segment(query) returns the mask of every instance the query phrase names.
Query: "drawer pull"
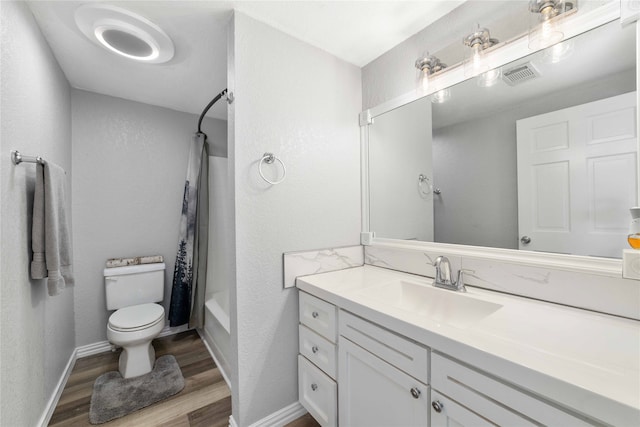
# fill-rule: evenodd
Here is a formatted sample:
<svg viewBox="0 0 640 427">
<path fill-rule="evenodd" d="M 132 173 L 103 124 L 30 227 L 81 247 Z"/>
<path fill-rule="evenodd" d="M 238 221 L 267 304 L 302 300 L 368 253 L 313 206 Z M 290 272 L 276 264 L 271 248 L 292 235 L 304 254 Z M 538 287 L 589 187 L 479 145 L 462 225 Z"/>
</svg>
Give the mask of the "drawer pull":
<svg viewBox="0 0 640 427">
<path fill-rule="evenodd" d="M 420 397 L 421 393 L 421 391 L 415 387 L 410 390 L 412 396 L 416 399 L 418 399 Z"/>
<path fill-rule="evenodd" d="M 317 311 L 313 311 L 312 313 L 312 317 L 315 318 L 316 318 L 320 315 L 319 314 Z"/>
<path fill-rule="evenodd" d="M 312 385 L 311 383 L 311 387 L 312 391 L 316 391 L 318 387 L 317 384 L 313 383 Z"/>
<path fill-rule="evenodd" d="M 319 350 L 320 349 L 316 346 L 313 346 L 311 349 L 314 354 L 318 352 Z"/>
<path fill-rule="evenodd" d="M 436 400 L 432 402 L 432 406 L 434 410 L 438 413 L 441 413 L 444 406 L 443 404 Z"/>
</svg>

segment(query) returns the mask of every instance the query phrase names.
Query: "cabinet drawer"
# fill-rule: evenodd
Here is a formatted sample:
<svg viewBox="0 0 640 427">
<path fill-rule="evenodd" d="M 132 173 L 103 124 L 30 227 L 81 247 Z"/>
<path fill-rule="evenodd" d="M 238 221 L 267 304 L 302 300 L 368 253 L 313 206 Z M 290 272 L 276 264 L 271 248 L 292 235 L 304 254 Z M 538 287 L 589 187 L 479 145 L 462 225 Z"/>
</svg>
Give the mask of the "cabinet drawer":
<svg viewBox="0 0 640 427">
<path fill-rule="evenodd" d="M 344 311 L 340 310 L 339 327 L 341 335 L 362 347 L 417 379 L 428 385 L 429 365 L 429 350 L 416 343 Z"/>
<path fill-rule="evenodd" d="M 321 426 L 325 427 L 337 425 L 337 384 L 314 365 L 302 356 L 298 354 L 298 377 L 299 399 L 300 402 Z"/>
<path fill-rule="evenodd" d="M 317 333 L 334 343 L 336 342 L 337 334 L 336 307 L 329 303 L 304 292 L 299 292 L 299 321 Z"/>
<path fill-rule="evenodd" d="M 600 425 L 595 419 L 591 424 L 587 419 L 578 417 L 552 404 L 539 399 L 515 386 L 509 385 L 506 381 L 485 373 L 467 365 L 459 363 L 434 351 L 431 358 L 431 385 L 433 390 L 448 396 L 453 402 L 449 404 L 447 416 L 455 418 L 467 416 L 459 407 L 467 408 L 483 419 L 488 421 L 493 425 L 546 426 L 579 426 Z M 439 417 L 432 412 L 432 421 L 436 421 Z M 447 409 L 447 403 L 442 406 Z"/>
<path fill-rule="evenodd" d="M 299 325 L 299 352 L 328 375 L 336 380 L 336 347 L 335 345 L 303 325 Z"/>
</svg>

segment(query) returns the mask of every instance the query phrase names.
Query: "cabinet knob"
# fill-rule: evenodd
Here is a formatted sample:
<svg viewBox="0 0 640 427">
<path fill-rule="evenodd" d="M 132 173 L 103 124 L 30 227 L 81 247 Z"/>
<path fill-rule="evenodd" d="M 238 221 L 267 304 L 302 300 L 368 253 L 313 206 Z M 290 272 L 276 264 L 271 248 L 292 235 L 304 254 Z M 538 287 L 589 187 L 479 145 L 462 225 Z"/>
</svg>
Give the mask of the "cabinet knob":
<svg viewBox="0 0 640 427">
<path fill-rule="evenodd" d="M 314 354 L 318 352 L 318 350 L 319 350 L 317 346 L 313 346 L 311 349 Z"/>
<path fill-rule="evenodd" d="M 420 397 L 421 393 L 421 391 L 415 387 L 410 390 L 412 396 L 416 399 L 418 399 Z"/>
<path fill-rule="evenodd" d="M 316 318 L 320 315 L 319 314 L 317 311 L 313 311 L 312 313 L 312 317 L 315 318 Z"/>
<path fill-rule="evenodd" d="M 526 236 L 522 236 L 520 240 L 522 244 L 527 244 L 531 243 L 531 239 L 530 237 L 525 235 Z"/>
<path fill-rule="evenodd" d="M 443 408 L 444 407 L 442 403 L 436 400 L 432 402 L 432 406 L 434 410 L 438 413 L 441 413 Z"/>
<path fill-rule="evenodd" d="M 312 385 L 311 383 L 311 387 L 312 391 L 316 391 L 318 387 L 317 384 L 313 383 Z"/>
</svg>

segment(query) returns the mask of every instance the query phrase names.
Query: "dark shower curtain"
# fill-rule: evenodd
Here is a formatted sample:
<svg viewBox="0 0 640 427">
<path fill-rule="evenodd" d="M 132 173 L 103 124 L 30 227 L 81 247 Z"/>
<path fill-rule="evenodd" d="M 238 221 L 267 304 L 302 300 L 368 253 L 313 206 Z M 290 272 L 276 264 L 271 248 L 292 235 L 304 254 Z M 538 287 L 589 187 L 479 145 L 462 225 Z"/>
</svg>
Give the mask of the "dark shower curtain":
<svg viewBox="0 0 640 427">
<path fill-rule="evenodd" d="M 182 205 L 182 212 L 180 224 L 178 248 L 174 271 L 169 316 L 170 327 L 178 326 L 188 323 L 190 327 L 202 327 L 203 321 L 204 298 L 206 287 L 207 254 L 208 242 L 208 152 L 205 134 L 196 133 L 192 139 Z"/>
</svg>

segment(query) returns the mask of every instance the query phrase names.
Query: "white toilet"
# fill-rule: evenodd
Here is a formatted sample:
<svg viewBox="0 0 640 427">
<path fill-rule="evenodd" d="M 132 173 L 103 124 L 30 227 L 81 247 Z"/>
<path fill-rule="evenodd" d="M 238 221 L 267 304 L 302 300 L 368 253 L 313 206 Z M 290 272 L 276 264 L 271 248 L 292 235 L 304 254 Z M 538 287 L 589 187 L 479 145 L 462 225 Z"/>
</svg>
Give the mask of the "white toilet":
<svg viewBox="0 0 640 427">
<path fill-rule="evenodd" d="M 150 342 L 164 329 L 165 319 L 164 308 L 155 302 L 162 302 L 164 294 L 164 263 L 156 263 L 122 267 L 104 269 L 107 310 L 116 310 L 109 318 L 107 329 L 107 337 L 110 343 L 123 347 L 119 360 L 119 371 L 124 378 L 128 378 L 146 374 L 152 370 L 155 362 L 155 351 Z"/>
</svg>

